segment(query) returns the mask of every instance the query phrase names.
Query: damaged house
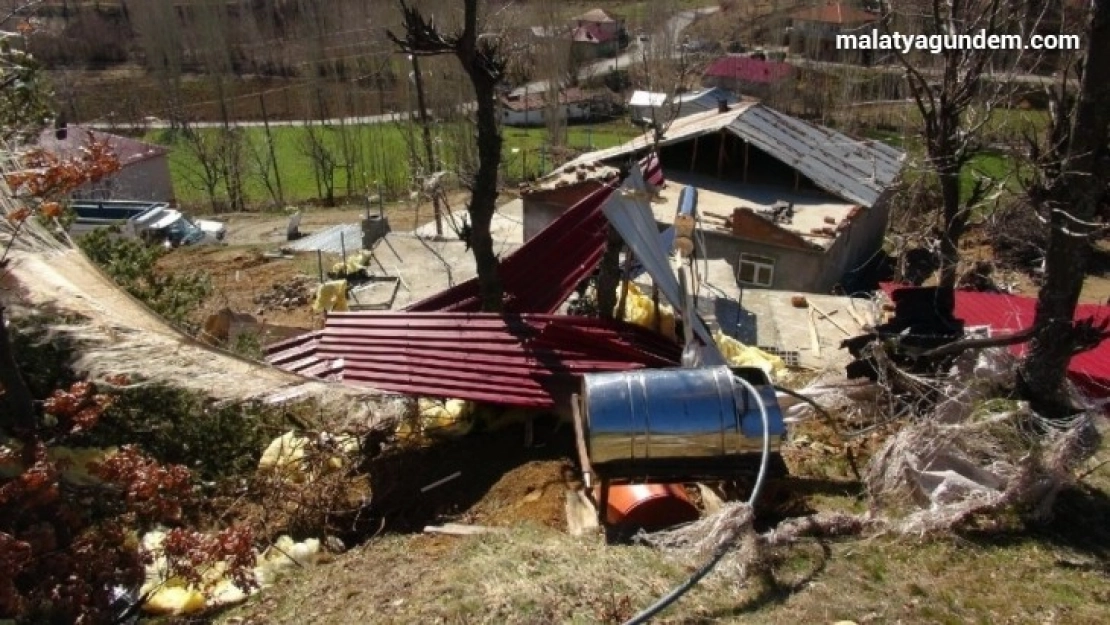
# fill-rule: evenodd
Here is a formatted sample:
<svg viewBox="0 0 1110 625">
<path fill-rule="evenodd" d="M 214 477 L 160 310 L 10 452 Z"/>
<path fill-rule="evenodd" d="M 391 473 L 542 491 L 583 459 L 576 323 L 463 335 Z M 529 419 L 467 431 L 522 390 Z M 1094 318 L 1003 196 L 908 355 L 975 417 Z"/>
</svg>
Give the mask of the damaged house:
<svg viewBox="0 0 1110 625">
<path fill-rule="evenodd" d="M 677 119 L 659 140 L 659 156 L 669 184 L 652 206 L 660 226 L 673 225 L 681 185 L 697 189 L 705 258 L 727 260 L 738 286 L 822 293 L 858 290 L 871 262 L 878 257 L 888 223 L 891 188 L 903 167 L 904 153 L 878 141 L 857 140 L 836 131 L 789 116 L 754 101 Z M 570 187 L 537 192 L 531 202 L 526 195 L 524 207 L 525 233 L 536 232 L 559 215 L 561 196 L 577 197 Z M 618 166 L 653 149 L 651 133 L 616 147 L 587 154 L 568 164 L 568 168 Z"/>
<path fill-rule="evenodd" d="M 556 101 L 551 101 L 551 94 L 545 91 L 531 93 L 513 94 L 501 98 L 502 123 L 507 126 L 518 127 L 541 126 L 547 123 L 549 115 L 554 114 L 568 122 L 576 122 L 589 120 L 607 114 L 610 107 L 609 101 L 602 92 L 589 91 L 573 87 L 559 89 Z"/>
</svg>

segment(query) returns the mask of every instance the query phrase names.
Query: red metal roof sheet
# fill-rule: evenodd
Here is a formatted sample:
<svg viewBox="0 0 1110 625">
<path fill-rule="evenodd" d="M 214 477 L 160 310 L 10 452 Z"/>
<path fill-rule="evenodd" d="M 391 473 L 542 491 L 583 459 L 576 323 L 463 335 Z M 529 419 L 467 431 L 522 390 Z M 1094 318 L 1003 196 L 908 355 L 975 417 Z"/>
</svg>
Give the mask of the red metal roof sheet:
<svg viewBox="0 0 1110 625">
<path fill-rule="evenodd" d="M 601 208 L 616 186 L 603 186 L 566 211 L 535 236 L 502 261 L 499 270 L 505 296 L 503 307 L 506 312 L 552 313 L 562 304 L 582 281 L 594 271 L 603 254 L 607 238 L 608 224 Z M 475 278 L 408 306 L 406 310 L 417 312 L 440 311 L 475 312 L 481 309 L 478 282 Z M 646 181 L 656 185 L 664 183 L 661 165 L 654 153 L 639 161 Z"/>
<path fill-rule="evenodd" d="M 298 367 L 301 373 L 338 370 L 343 382 L 368 385 L 377 389 L 424 396 L 448 397 L 526 407 L 551 408 L 577 390 L 580 374 L 678 365 L 681 347 L 652 332 L 630 324 L 594 318 L 536 314 L 357 312 L 329 314 L 325 330 L 276 344 L 268 350 L 270 362 L 284 368 Z"/>
<path fill-rule="evenodd" d="M 577 204 L 501 263 L 501 276 L 506 295 L 504 314 L 479 313 L 478 283 L 474 279 L 416 304 L 403 312 L 329 314 L 323 330 L 278 342 L 267 348 L 267 360 L 276 366 L 305 375 L 365 384 L 381 390 L 427 396 L 456 398 L 515 406 L 551 408 L 577 390 L 580 374 L 678 365 L 682 353 L 679 346 L 661 335 L 627 323 L 588 317 L 550 315 L 600 262 L 607 236 L 607 223 L 601 208 L 615 187 L 603 187 Z M 639 162 L 647 181 L 658 186 L 664 182 L 658 158 L 652 155 Z"/>
<path fill-rule="evenodd" d="M 1030 327 L 1035 320 L 1036 298 L 1024 296 L 966 291 L 956 291 L 955 317 L 964 321 L 966 326 L 989 326 L 994 333 L 1014 333 Z M 1110 341 L 1104 341 L 1096 348 L 1075 356 L 1070 362 L 1068 371 L 1070 379 L 1094 397 L 1110 397 Z M 1075 319 L 1094 318 L 1097 322 L 1110 318 L 1110 305 L 1080 304 L 1076 307 Z M 881 287 L 889 297 L 901 287 L 885 282 Z M 1010 351 L 1019 356 L 1025 354 L 1026 344 L 1011 346 Z"/>
</svg>

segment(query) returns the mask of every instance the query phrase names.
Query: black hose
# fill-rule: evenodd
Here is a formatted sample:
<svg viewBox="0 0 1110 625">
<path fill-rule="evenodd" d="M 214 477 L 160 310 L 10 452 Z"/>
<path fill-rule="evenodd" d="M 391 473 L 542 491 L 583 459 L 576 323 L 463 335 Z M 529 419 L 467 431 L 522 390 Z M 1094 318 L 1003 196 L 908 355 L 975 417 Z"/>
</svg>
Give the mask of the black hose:
<svg viewBox="0 0 1110 625">
<path fill-rule="evenodd" d="M 709 559 L 683 583 L 673 589 L 650 606 L 624 623 L 624 625 L 643 625 L 684 595 L 706 576 L 732 548 L 737 536 L 718 545 Z M 760 468 L 748 502 L 749 507 L 753 508 L 761 492 L 766 475 L 770 451 L 770 422 L 766 407 L 757 391 L 751 383 L 737 376 L 733 376 L 734 381 L 740 382 L 751 394 L 759 408 L 763 430 L 763 444 Z"/>
</svg>

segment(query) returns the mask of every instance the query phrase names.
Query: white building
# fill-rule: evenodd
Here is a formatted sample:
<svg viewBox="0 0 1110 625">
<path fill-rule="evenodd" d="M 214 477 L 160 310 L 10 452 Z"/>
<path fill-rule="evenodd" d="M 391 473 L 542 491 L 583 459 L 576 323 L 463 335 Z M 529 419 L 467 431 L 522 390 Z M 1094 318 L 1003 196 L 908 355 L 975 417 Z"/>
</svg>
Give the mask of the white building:
<svg viewBox="0 0 1110 625">
<path fill-rule="evenodd" d="M 547 117 L 553 110 L 548 101 L 546 92 L 511 95 L 502 99 L 502 125 L 519 127 L 530 126 L 541 126 L 547 124 Z M 603 112 L 598 110 L 599 104 L 598 98 L 592 93 L 576 88 L 567 88 L 559 92 L 557 113 L 566 121 L 571 122 L 588 120 Z"/>
<path fill-rule="evenodd" d="M 739 102 L 739 98 L 730 91 L 716 87 L 680 94 L 670 97 L 666 94 L 643 91 L 635 91 L 629 100 L 630 117 L 636 123 L 664 122 L 711 110 L 717 110 L 722 100 L 731 105 Z"/>
</svg>

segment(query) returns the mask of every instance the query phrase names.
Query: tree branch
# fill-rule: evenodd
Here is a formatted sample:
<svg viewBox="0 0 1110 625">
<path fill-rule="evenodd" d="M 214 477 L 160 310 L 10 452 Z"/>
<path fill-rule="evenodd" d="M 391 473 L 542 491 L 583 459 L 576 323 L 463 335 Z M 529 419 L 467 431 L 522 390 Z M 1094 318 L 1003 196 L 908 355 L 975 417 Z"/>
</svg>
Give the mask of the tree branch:
<svg viewBox="0 0 1110 625">
<path fill-rule="evenodd" d="M 959 353 L 971 349 L 983 349 L 992 347 L 1011 346 L 1029 341 L 1034 335 L 1035 328 L 1031 327 L 1019 332 L 995 337 L 966 339 L 953 342 L 933 349 L 918 355 L 918 359 L 930 359 Z"/>
</svg>

